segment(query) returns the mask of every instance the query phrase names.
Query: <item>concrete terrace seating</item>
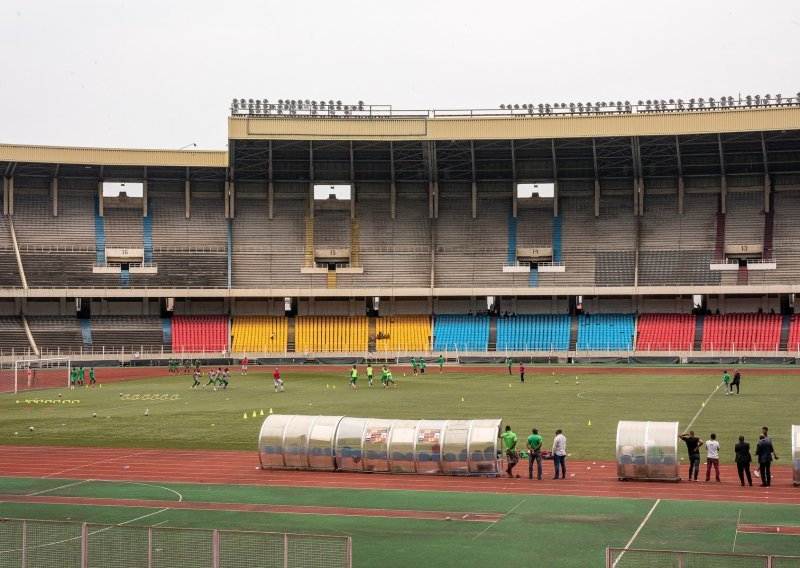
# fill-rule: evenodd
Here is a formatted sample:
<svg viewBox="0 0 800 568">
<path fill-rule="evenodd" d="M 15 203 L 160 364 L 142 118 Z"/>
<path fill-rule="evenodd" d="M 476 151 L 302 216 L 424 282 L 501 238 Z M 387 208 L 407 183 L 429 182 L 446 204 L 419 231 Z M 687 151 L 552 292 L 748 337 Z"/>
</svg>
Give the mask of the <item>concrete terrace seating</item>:
<svg viewBox="0 0 800 568">
<path fill-rule="evenodd" d="M 26 355 L 30 353 L 30 345 L 23 327 L 21 318 L 17 317 L 0 317 L 0 355 L 11 355 L 12 353 L 16 355 Z"/>
<path fill-rule="evenodd" d="M 536 351 L 559 350 L 568 350 L 570 338 L 570 316 L 558 314 L 540 314 L 538 315 L 518 315 L 510 317 L 504 317 L 497 320 L 497 342 L 496 347 L 498 351 L 511 350 L 529 350 Z"/>
<path fill-rule="evenodd" d="M 729 192 L 727 198 L 725 244 L 729 245 L 756 244 L 763 244 L 765 219 L 763 212 L 764 208 L 764 194 L 755 192 L 739 193 Z"/>
<path fill-rule="evenodd" d="M 8 222 L 7 217 L 0 215 L 0 287 L 21 287 L 22 283 L 20 278 L 19 269 L 13 249 L 13 243 Z"/>
<path fill-rule="evenodd" d="M 774 256 L 777 266 L 776 271 L 765 271 L 765 277 L 768 282 L 793 283 L 800 280 L 800 222 L 800 192 L 796 191 L 776 192 L 774 199 Z"/>
<path fill-rule="evenodd" d="M 700 284 L 705 285 L 718 284 L 720 280 L 720 271 L 710 271 L 709 265 L 713 262 L 713 250 L 646 250 L 639 253 L 639 272 L 638 285 L 643 286 L 667 286 Z"/>
<path fill-rule="evenodd" d="M 345 286 L 352 281 L 352 285 L 375 286 L 429 287 L 431 283 L 431 222 L 428 218 L 428 200 L 409 197 L 398 197 L 396 201 L 395 220 L 391 219 L 389 200 L 371 196 L 359 197 L 358 208 L 360 259 L 364 274 L 351 276 L 337 274 L 337 286 Z"/>
<path fill-rule="evenodd" d="M 139 208 L 115 208 L 106 208 L 104 212 L 104 227 L 107 247 L 126 248 L 143 248 L 143 223 L 142 210 Z"/>
<path fill-rule="evenodd" d="M 702 347 L 703 351 L 714 350 L 735 350 L 739 351 L 756 350 L 766 350 L 773 351 L 778 350 L 781 330 L 781 316 L 776 314 L 732 313 L 717 315 L 708 315 L 704 317 Z"/>
<path fill-rule="evenodd" d="M 677 196 L 651 196 L 645 198 L 645 210 L 641 225 L 640 240 L 640 250 L 699 250 L 714 251 L 716 235 L 716 216 L 718 205 L 717 196 L 710 194 L 687 194 L 684 199 L 684 212 L 682 216 L 678 215 Z"/>
<path fill-rule="evenodd" d="M 326 275 L 300 274 L 305 262 L 305 218 L 307 214 L 307 200 L 277 197 L 273 201 L 273 220 L 269 219 L 265 201 L 240 197 L 237 201 L 236 216 L 232 224 L 233 249 L 232 254 L 232 286 L 236 288 L 305 287 L 325 287 Z"/>
<path fill-rule="evenodd" d="M 287 348 L 288 326 L 288 318 L 281 316 L 235 316 L 232 323 L 232 351 L 249 354 L 254 354 L 266 352 L 285 352 Z"/>
<path fill-rule="evenodd" d="M 527 286 L 528 274 L 503 273 L 502 268 L 508 257 L 508 225 L 511 203 L 509 199 L 478 199 L 477 217 L 473 220 L 471 199 L 448 197 L 441 197 L 439 201 L 439 217 L 436 223 L 435 286 L 440 287 L 508 286 Z"/>
<path fill-rule="evenodd" d="M 79 320 L 73 316 L 28 316 L 28 323 L 34 339 L 42 354 L 73 353 L 81 353 L 83 346 L 83 340 Z"/>
<path fill-rule="evenodd" d="M 433 347 L 435 351 L 486 351 L 488 347 L 489 327 L 490 320 L 488 316 L 454 315 L 436 315 L 434 325 L 434 342 Z"/>
<path fill-rule="evenodd" d="M 149 211 L 152 218 L 153 240 L 153 261 L 158 267 L 158 274 L 153 276 L 136 274 L 131 275 L 131 287 L 153 286 L 176 287 L 227 287 L 227 220 L 225 220 L 222 196 L 193 196 L 189 220 L 185 217 L 183 195 L 167 196 L 151 196 L 149 203 Z"/>
<path fill-rule="evenodd" d="M 182 353 L 204 352 L 211 353 L 220 353 L 227 350 L 228 344 L 228 317 L 219 315 L 207 316 L 187 316 L 175 315 L 172 319 L 172 351 L 177 354 Z"/>
<path fill-rule="evenodd" d="M 674 350 L 691 350 L 694 344 L 696 316 L 692 314 L 642 314 L 639 318 L 637 329 L 637 349 L 647 351 Z"/>
<path fill-rule="evenodd" d="M 124 348 L 126 352 L 148 352 L 159 351 L 163 346 L 163 322 L 161 318 L 156 316 L 97 316 L 90 320 L 92 339 L 92 348 L 95 353 L 105 350 L 118 350 Z"/>
<path fill-rule="evenodd" d="M 579 315 L 578 326 L 577 350 L 633 350 L 634 336 L 634 314 L 592 314 L 588 317 L 584 315 Z"/>
</svg>

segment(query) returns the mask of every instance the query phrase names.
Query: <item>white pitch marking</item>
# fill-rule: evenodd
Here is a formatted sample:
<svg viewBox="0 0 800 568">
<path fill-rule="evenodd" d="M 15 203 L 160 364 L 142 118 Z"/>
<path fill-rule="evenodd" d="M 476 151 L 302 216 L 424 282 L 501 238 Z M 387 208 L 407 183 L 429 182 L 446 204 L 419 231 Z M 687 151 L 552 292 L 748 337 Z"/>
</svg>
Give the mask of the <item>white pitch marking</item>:
<svg viewBox="0 0 800 568">
<path fill-rule="evenodd" d="M 742 509 L 740 507 L 739 511 L 736 528 L 734 536 L 732 551 L 732 553 L 735 552 L 736 541 L 738 534 L 738 526 L 740 525 Z"/>
<path fill-rule="evenodd" d="M 642 529 L 648 521 L 654 511 L 659 504 L 662 499 L 658 499 L 654 504 L 641 523 L 631 538 L 617 557 L 612 565 L 612 568 L 615 568 L 625 552 L 625 549 L 629 548 L 636 538 Z"/>
<path fill-rule="evenodd" d="M 524 498 L 521 502 L 516 505 L 511 509 L 502 517 L 497 519 L 491 523 L 482 531 L 471 540 L 474 540 L 481 536 L 496 524 L 500 520 L 506 516 L 512 513 L 512 512 L 526 501 Z"/>
<path fill-rule="evenodd" d="M 151 449 L 146 451 L 138 452 L 136 453 L 100 461 L 94 462 L 71 468 L 52 473 L 41 477 L 46 478 L 59 475 L 63 473 L 80 469 L 100 464 L 129 458 L 151 452 Z"/>
<path fill-rule="evenodd" d="M 65 488 L 74 486 L 94 481 L 90 479 L 85 479 L 87 480 L 83 480 L 76 482 L 72 483 L 63 485 L 49 489 L 41 491 L 28 494 L 25 496 L 35 496 Z"/>
<path fill-rule="evenodd" d="M 707 398 L 692 420 L 686 427 L 684 431 L 689 431 L 696 420 L 707 405 L 710 399 L 712 398 L 719 388 L 719 384 L 716 387 Z"/>
</svg>

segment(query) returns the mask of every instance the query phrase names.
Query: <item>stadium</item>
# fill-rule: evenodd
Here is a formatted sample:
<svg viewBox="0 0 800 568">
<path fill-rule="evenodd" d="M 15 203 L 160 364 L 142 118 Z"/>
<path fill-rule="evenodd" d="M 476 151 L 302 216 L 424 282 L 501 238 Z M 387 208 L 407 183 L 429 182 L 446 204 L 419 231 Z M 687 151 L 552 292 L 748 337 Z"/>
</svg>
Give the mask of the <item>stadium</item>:
<svg viewBox="0 0 800 568">
<path fill-rule="evenodd" d="M 275 554 L 278 566 L 405 566 L 415 559 L 432 566 L 461 566 L 516 558 L 506 537 L 548 539 L 574 531 L 584 546 L 561 552 L 563 566 L 673 566 L 679 553 L 635 551 L 680 549 L 705 566 L 800 566 L 797 481 L 800 471 L 800 435 L 795 436 L 800 319 L 795 317 L 800 259 L 800 93 L 794 96 L 505 105 L 498 109 L 418 111 L 343 101 L 234 99 L 229 110 L 227 151 L 163 150 L 0 145 L 3 209 L 0 226 L 0 393 L 3 462 L 0 472 L 0 516 L 23 519 L 41 546 L 90 565 L 91 551 L 113 545 L 128 551 L 111 565 L 159 565 L 154 551 L 191 542 L 213 566 L 244 565 Z M 395 420 L 504 420 L 525 439 L 533 421 L 541 426 L 547 449 L 552 431 L 563 426 L 570 442 L 570 487 L 547 480 L 515 479 L 504 478 L 492 445 L 489 471 L 472 456 L 450 477 L 363 473 L 318 472 L 309 459 L 266 469 L 258 429 L 274 415 L 365 416 Z M 661 421 L 724 432 L 723 485 L 622 483 L 616 472 L 614 438 L 620 420 Z M 775 485 L 762 494 L 737 485 L 732 447 L 742 428 L 753 448 L 764 422 L 784 459 L 774 465 Z M 188 392 L 190 371 L 165 371 L 170 361 L 231 370 L 231 390 Z M 394 368 L 396 392 L 370 392 L 363 375 L 366 363 Z M 736 367 L 745 376 L 742 398 L 721 396 L 721 376 Z M 69 390 L 71 370 L 95 369 L 102 388 Z M 687 516 L 696 520 L 699 532 L 665 540 Z M 151 515 L 171 515 L 162 532 L 138 526 Z M 287 384 L 284 393 L 268 381 L 279 368 Z M 358 389 L 346 379 L 353 364 L 361 376 Z M 418 375 L 410 360 L 427 362 L 428 375 Z M 221 527 L 244 531 L 289 531 L 281 535 L 222 531 Z M 403 466 L 422 474 L 419 455 Z M 231 483 L 214 496 L 204 486 Z M 13 563 L 26 566 L 25 543 Z M 385 471 L 402 472 L 385 456 Z M 250 363 L 250 375 L 239 374 L 243 359 Z"/>
</svg>

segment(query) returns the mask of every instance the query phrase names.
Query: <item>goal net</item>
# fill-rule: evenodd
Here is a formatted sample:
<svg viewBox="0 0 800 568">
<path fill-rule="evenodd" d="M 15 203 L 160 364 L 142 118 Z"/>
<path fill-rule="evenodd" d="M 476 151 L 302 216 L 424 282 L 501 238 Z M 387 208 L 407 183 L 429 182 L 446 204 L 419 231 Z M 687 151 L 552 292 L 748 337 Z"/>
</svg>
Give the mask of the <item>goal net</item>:
<svg viewBox="0 0 800 568">
<path fill-rule="evenodd" d="M 17 360 L 0 368 L 0 393 L 17 393 L 21 391 L 55 388 L 69 388 L 71 367 L 71 360 L 68 356 L 60 358 L 28 359 Z"/>
</svg>

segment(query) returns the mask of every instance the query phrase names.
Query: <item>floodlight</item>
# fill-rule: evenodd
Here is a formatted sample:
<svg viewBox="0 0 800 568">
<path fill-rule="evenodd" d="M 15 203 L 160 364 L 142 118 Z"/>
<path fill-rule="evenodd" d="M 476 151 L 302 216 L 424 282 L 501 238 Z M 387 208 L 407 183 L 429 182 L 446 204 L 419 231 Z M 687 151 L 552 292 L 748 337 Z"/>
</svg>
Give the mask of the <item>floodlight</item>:
<svg viewBox="0 0 800 568">
<path fill-rule="evenodd" d="M 505 104 L 500 104 L 500 108 L 501 110 L 505 110 Z"/>
<path fill-rule="evenodd" d="M 309 99 L 305 99 L 305 101 L 304 101 L 306 105 L 309 105 L 310 103 Z"/>
<path fill-rule="evenodd" d="M 526 103 L 522 105 L 522 109 L 525 110 L 527 110 L 528 106 Z"/>
<path fill-rule="evenodd" d="M 651 100 L 647 100 L 646 103 L 646 105 L 651 105 Z"/>
<path fill-rule="evenodd" d="M 518 110 L 520 108 L 519 105 L 520 104 L 515 104 L 514 107 L 515 110 Z"/>
</svg>

